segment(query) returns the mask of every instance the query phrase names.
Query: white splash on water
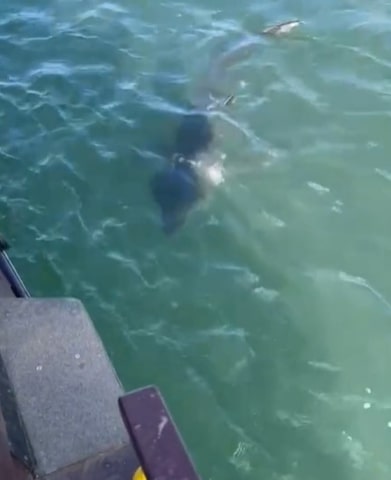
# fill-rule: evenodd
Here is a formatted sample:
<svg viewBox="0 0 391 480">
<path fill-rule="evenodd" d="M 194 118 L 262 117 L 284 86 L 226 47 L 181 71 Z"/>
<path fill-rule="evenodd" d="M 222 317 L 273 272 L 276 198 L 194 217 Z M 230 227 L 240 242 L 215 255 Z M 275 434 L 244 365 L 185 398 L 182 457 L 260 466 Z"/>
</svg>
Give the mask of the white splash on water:
<svg viewBox="0 0 391 480">
<path fill-rule="evenodd" d="M 391 181 L 391 172 L 388 171 L 383 169 L 375 168 L 375 172 L 379 175 L 383 177 L 385 179 L 389 181 Z"/>
<path fill-rule="evenodd" d="M 367 457 L 367 454 L 363 446 L 359 440 L 355 439 L 345 431 L 342 431 L 342 443 L 343 441 L 342 447 L 347 453 L 349 458 L 353 465 L 357 470 L 362 468 Z"/>
<path fill-rule="evenodd" d="M 267 302 L 272 302 L 279 296 L 279 292 L 275 290 L 265 288 L 261 286 L 260 287 L 254 288 L 253 292 L 263 300 Z"/>
<path fill-rule="evenodd" d="M 217 161 L 213 163 L 206 161 L 201 160 L 195 164 L 205 182 L 210 185 L 215 186 L 219 185 L 224 182 L 225 178 L 224 173 L 224 168 L 221 162 Z"/>
<path fill-rule="evenodd" d="M 222 165 L 218 163 L 211 165 L 206 168 L 206 173 L 208 178 L 212 184 L 217 185 L 221 184 L 224 180 L 224 170 Z"/>
<path fill-rule="evenodd" d="M 306 183 L 308 186 L 319 194 L 321 195 L 330 192 L 330 189 L 320 184 L 315 182 L 310 181 Z"/>
<path fill-rule="evenodd" d="M 350 275 L 342 271 L 338 275 L 339 279 L 344 282 L 353 284 L 364 288 L 371 292 L 378 300 L 380 300 L 387 309 L 389 314 L 391 314 L 391 303 L 378 291 L 367 282 L 364 278 Z"/>
<path fill-rule="evenodd" d="M 337 213 L 342 213 L 343 202 L 339 200 L 336 200 L 333 205 L 331 209 L 333 211 Z"/>
</svg>

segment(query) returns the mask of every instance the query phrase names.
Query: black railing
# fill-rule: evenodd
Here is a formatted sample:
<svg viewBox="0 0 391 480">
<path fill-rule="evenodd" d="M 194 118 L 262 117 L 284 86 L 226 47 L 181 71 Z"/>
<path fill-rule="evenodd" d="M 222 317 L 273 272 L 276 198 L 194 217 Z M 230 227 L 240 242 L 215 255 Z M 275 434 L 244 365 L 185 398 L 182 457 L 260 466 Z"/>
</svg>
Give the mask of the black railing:
<svg viewBox="0 0 391 480">
<path fill-rule="evenodd" d="M 6 279 L 9 284 L 10 288 L 15 296 L 19 298 L 23 298 L 30 297 L 30 295 L 22 280 L 16 270 L 8 256 L 6 251 L 9 247 L 8 243 L 0 234 L 0 270 Z"/>
</svg>

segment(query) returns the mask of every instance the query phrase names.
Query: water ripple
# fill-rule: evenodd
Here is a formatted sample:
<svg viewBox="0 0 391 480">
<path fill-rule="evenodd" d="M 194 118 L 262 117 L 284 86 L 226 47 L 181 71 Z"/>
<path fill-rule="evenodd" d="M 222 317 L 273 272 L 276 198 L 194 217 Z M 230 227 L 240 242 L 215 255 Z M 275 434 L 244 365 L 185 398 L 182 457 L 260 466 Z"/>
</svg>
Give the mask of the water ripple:
<svg viewBox="0 0 391 480">
<path fill-rule="evenodd" d="M 21 0 L 0 6 L 0 103 L 1 131 L 0 212 L 3 228 L 15 241 L 15 259 L 33 294 L 79 296 L 85 301 L 128 388 L 159 378 L 193 451 L 200 459 L 206 477 L 216 480 L 240 476 L 272 478 L 352 478 L 361 469 L 363 478 L 387 478 L 373 458 L 387 467 L 389 461 L 381 442 L 389 420 L 390 394 L 382 365 L 388 365 L 387 349 L 378 347 L 384 357 L 376 357 L 377 346 L 386 344 L 388 323 L 382 320 L 391 313 L 387 280 L 390 231 L 386 206 L 390 204 L 388 138 L 391 90 L 388 83 L 390 14 L 386 2 L 331 1 L 321 5 L 282 0 L 238 5 L 219 0 L 195 2 L 70 1 L 31 5 Z M 150 173 L 161 166 L 174 139 L 175 125 L 212 58 L 242 36 L 293 15 L 306 20 L 297 36 L 263 42 L 250 60 L 231 70 L 222 88 L 237 98 L 233 104 L 210 115 L 217 137 L 213 158 L 224 164 L 225 181 L 196 209 L 179 235 L 166 239 L 157 227 L 157 212 L 149 191 Z M 142 367 L 128 370 L 129 360 Z"/>
</svg>

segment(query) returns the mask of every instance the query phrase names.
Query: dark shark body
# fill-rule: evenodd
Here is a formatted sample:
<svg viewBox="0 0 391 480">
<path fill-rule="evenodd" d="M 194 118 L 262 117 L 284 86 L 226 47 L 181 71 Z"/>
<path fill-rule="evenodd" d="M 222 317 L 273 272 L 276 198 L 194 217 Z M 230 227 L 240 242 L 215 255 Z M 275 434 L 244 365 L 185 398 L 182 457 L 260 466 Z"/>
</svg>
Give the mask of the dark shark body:
<svg viewBox="0 0 391 480">
<path fill-rule="evenodd" d="M 162 227 L 165 233 L 170 234 L 175 232 L 185 221 L 188 213 L 203 195 L 203 189 L 202 182 L 196 169 L 195 162 L 201 158 L 200 154 L 208 150 L 213 140 L 213 131 L 208 115 L 192 107 L 181 117 L 174 144 L 174 153 L 172 162 L 152 178 L 151 185 L 152 195 L 159 206 L 161 213 Z"/>
<path fill-rule="evenodd" d="M 205 83 L 210 91 L 203 91 L 196 104 L 202 107 L 198 110 L 191 105 L 187 112 L 182 116 L 175 138 L 172 160 L 165 168 L 154 176 L 151 182 L 151 188 L 154 199 L 160 207 L 163 230 L 168 234 L 175 232 L 185 221 L 189 211 L 204 194 L 203 183 L 196 165 L 203 159 L 202 153 L 208 150 L 213 140 L 213 132 L 209 116 L 207 112 L 210 107 L 210 92 L 219 92 L 219 86 L 226 73 L 231 65 L 245 58 L 250 54 L 252 49 L 261 43 L 261 36 L 277 36 L 288 33 L 301 23 L 297 20 L 292 20 L 265 29 L 260 33 L 246 37 L 232 48 L 213 59 L 208 71 Z M 223 106 L 230 105 L 234 100 L 234 96 L 230 95 L 223 101 Z"/>
</svg>

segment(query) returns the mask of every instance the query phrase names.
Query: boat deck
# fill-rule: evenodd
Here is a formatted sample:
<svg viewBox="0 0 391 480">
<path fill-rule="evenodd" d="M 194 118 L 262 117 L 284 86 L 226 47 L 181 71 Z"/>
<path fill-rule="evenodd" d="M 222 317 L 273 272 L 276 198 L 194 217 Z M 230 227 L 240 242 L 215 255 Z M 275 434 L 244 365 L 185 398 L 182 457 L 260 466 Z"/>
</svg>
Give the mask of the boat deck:
<svg viewBox="0 0 391 480">
<path fill-rule="evenodd" d="M 10 260 L 0 246 L 0 348 L 0 480 L 110 480 L 135 480 L 167 478 L 185 478 L 189 480 L 200 480 L 181 437 L 157 387 L 150 386 L 124 393 L 83 304 L 75 299 L 47 299 L 31 298 Z M 88 385 L 89 389 L 80 389 L 79 385 Z M 77 402 L 73 396 L 78 391 Z"/>
</svg>

